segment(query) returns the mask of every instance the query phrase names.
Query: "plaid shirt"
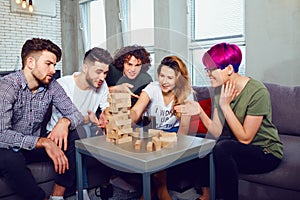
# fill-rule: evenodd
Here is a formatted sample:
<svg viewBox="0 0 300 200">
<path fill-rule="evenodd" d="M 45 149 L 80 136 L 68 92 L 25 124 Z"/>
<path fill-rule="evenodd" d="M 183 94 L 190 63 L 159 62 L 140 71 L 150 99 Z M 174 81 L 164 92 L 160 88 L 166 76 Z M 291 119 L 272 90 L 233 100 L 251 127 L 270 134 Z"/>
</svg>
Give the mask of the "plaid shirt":
<svg viewBox="0 0 300 200">
<path fill-rule="evenodd" d="M 37 140 L 40 136 L 40 131 L 41 125 L 48 108 L 51 103 L 67 118 L 71 121 L 70 129 L 74 129 L 78 125 L 83 122 L 83 115 L 79 112 L 65 92 L 55 79 L 51 81 L 49 85 L 45 86 L 40 86 L 37 91 L 33 94 L 28 87 L 25 77 L 21 70 L 14 73 L 12 73 L 0 79 L 0 148 L 4 148 L 25 149 L 30 150 L 35 148 Z"/>
</svg>

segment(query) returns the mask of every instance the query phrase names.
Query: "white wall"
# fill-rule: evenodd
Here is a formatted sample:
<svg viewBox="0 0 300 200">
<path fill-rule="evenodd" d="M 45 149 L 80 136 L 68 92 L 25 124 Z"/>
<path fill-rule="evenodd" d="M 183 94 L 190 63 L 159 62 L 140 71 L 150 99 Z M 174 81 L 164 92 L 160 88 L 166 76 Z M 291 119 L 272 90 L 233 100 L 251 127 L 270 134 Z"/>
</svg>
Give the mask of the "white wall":
<svg viewBox="0 0 300 200">
<path fill-rule="evenodd" d="M 22 46 L 26 40 L 34 37 L 38 37 L 42 38 L 49 39 L 61 47 L 61 21 L 60 4 L 60 0 L 56 0 L 56 16 L 54 17 L 40 15 L 20 13 L 15 13 L 11 12 L 11 7 L 10 2 L 14 2 L 16 1 L 4 0 L 0 0 L 0 66 L 0 71 L 7 71 L 21 68 L 21 60 L 20 55 Z M 61 61 L 57 65 L 57 69 L 61 69 Z M 47 0 L 41 0 L 45 2 Z M 34 6 L 34 0 L 33 3 Z"/>
<path fill-rule="evenodd" d="M 246 28 L 245 32 L 246 38 L 246 73 L 247 75 L 265 82 L 277 83 L 285 85 L 300 85 L 300 0 L 246 0 Z"/>
</svg>

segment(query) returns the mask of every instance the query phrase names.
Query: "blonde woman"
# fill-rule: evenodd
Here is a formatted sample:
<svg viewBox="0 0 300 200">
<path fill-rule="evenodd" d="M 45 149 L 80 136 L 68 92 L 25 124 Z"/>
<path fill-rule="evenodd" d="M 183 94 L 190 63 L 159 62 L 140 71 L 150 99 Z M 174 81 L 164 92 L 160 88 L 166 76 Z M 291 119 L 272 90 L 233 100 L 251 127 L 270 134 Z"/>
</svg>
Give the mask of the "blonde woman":
<svg viewBox="0 0 300 200">
<path fill-rule="evenodd" d="M 174 106 L 182 104 L 186 100 L 194 100 L 189 78 L 187 68 L 183 61 L 179 58 L 175 56 L 168 56 L 162 60 L 157 70 L 158 80 L 151 83 L 144 88 L 138 100 L 130 112 L 130 116 L 133 122 L 138 122 L 145 111 L 151 116 L 154 116 L 156 120 L 156 129 L 171 132 L 178 132 L 178 134 L 186 134 L 189 128 L 190 116 L 179 116 L 174 111 Z M 153 175 L 154 186 L 156 190 L 157 198 L 164 200 L 172 200 L 168 192 L 166 182 L 166 171 L 161 171 Z"/>
</svg>

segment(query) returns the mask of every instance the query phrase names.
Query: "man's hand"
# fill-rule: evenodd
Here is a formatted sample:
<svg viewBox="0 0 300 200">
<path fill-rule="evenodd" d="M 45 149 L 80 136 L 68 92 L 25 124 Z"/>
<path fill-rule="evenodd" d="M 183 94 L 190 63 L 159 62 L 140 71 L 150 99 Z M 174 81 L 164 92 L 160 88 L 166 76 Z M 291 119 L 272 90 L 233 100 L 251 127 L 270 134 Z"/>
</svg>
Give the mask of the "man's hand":
<svg viewBox="0 0 300 200">
<path fill-rule="evenodd" d="M 56 124 L 50 133 L 47 138 L 51 139 L 61 150 L 63 146 L 64 147 L 64 151 L 68 150 L 67 149 L 67 144 L 68 140 L 67 140 L 70 123 L 70 120 L 66 118 L 61 118 Z"/>
<path fill-rule="evenodd" d="M 108 125 L 108 121 L 106 117 L 104 109 L 103 111 L 102 111 L 99 117 L 99 119 L 97 119 L 96 115 L 90 110 L 88 110 L 88 114 L 90 121 L 94 126 L 98 127 L 98 131 L 96 132 L 96 136 L 97 135 L 100 129 L 105 129 L 106 125 L 107 123 Z M 104 130 L 103 134 L 105 132 Z"/>
<path fill-rule="evenodd" d="M 38 139 L 36 146 L 36 148 L 45 148 L 45 150 L 46 152 L 53 162 L 55 171 L 61 174 L 65 173 L 65 171 L 69 169 L 69 165 L 68 160 L 63 151 L 59 148 L 55 142 L 48 138 L 44 138 L 42 137 Z"/>
<path fill-rule="evenodd" d="M 90 110 L 87 111 L 88 115 L 89 122 L 93 124 L 93 125 L 98 127 L 99 125 L 100 127 L 100 123 L 97 117 L 96 118 L 96 114 Z"/>
<path fill-rule="evenodd" d="M 99 122 L 100 128 L 105 128 L 108 123 L 108 121 L 105 114 L 105 110 L 104 112 L 103 110 L 99 117 Z"/>
<path fill-rule="evenodd" d="M 134 86 L 128 83 L 122 83 L 124 84 L 117 85 L 115 86 L 115 90 L 116 92 L 120 92 L 129 93 L 132 97 L 139 98 L 139 96 L 133 93 L 130 89 L 131 88 L 135 87 Z"/>
</svg>

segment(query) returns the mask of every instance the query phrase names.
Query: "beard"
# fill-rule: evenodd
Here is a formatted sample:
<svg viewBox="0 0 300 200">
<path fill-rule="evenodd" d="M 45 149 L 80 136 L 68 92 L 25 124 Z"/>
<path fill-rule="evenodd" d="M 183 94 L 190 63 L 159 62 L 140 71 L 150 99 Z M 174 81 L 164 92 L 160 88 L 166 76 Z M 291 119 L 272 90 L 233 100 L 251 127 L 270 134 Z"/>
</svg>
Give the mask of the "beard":
<svg viewBox="0 0 300 200">
<path fill-rule="evenodd" d="M 98 83 L 100 82 L 95 83 L 97 82 L 93 81 L 93 80 L 87 73 L 86 78 L 86 80 L 88 84 L 91 88 L 97 89 L 101 87 L 102 83 L 99 85 Z"/>
<path fill-rule="evenodd" d="M 52 74 L 50 79 L 50 75 L 44 75 L 38 71 L 37 70 L 33 70 L 35 71 L 32 71 L 32 75 L 39 84 L 43 85 L 47 85 L 53 80 L 52 78 Z"/>
</svg>

